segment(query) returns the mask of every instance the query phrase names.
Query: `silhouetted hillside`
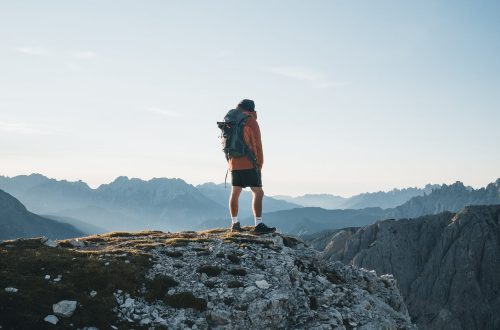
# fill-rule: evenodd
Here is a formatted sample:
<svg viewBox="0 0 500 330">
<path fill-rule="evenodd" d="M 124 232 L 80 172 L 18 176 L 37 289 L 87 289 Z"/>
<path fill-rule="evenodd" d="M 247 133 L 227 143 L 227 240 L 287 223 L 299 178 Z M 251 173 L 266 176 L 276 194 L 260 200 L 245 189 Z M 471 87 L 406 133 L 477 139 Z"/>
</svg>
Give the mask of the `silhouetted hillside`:
<svg viewBox="0 0 500 330">
<path fill-rule="evenodd" d="M 30 212 L 15 198 L 4 191 L 0 190 L 0 240 L 14 239 L 27 237 L 44 236 L 54 239 L 61 239 L 71 237 L 78 237 L 86 234 L 78 230 L 75 227 L 42 217 Z"/>
</svg>

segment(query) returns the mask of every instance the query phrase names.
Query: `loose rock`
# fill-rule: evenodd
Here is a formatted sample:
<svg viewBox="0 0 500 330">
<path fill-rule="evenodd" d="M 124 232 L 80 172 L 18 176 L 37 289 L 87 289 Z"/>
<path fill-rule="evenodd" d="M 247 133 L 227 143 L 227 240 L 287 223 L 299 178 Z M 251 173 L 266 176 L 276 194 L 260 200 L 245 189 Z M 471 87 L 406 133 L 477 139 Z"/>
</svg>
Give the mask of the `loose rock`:
<svg viewBox="0 0 500 330">
<path fill-rule="evenodd" d="M 56 317 L 58 316 L 52 315 L 48 315 L 44 318 L 44 322 L 45 321 L 52 324 L 56 325 L 59 321 L 60 320 Z"/>
<path fill-rule="evenodd" d="M 53 311 L 55 315 L 63 317 L 71 317 L 76 309 L 77 303 L 76 301 L 63 300 L 53 305 Z"/>
</svg>

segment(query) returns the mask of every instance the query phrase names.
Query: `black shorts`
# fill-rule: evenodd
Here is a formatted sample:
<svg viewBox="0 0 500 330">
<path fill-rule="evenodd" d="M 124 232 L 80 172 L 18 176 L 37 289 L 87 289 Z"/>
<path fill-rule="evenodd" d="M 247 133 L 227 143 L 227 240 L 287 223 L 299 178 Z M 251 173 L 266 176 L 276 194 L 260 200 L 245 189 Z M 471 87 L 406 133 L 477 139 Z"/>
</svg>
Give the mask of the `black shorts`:
<svg viewBox="0 0 500 330">
<path fill-rule="evenodd" d="M 236 186 L 245 188 L 246 187 L 262 187 L 261 171 L 257 169 L 247 169 L 243 170 L 231 170 L 232 178 L 232 186 Z"/>
</svg>

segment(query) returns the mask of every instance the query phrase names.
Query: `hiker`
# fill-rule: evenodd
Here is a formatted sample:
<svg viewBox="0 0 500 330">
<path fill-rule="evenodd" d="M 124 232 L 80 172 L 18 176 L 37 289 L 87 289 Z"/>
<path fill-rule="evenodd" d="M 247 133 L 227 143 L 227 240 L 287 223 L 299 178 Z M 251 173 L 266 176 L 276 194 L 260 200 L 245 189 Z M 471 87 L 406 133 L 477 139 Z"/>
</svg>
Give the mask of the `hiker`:
<svg viewBox="0 0 500 330">
<path fill-rule="evenodd" d="M 218 123 L 223 132 L 222 137 L 223 141 L 223 145 L 232 179 L 232 189 L 229 201 L 229 209 L 232 221 L 231 227 L 231 231 L 241 231 L 241 226 L 238 217 L 238 203 L 239 197 L 243 188 L 250 187 L 253 195 L 253 210 L 255 225 L 253 232 L 256 234 L 263 234 L 275 232 L 276 228 L 265 225 L 262 221 L 262 203 L 264 195 L 262 184 L 261 172 L 263 164 L 263 153 L 260 130 L 257 120 L 257 114 L 254 101 L 248 99 L 244 99 L 238 104 L 237 108 L 232 110 L 227 114 L 223 123 Z M 229 128 L 224 135 L 224 127 Z"/>
</svg>

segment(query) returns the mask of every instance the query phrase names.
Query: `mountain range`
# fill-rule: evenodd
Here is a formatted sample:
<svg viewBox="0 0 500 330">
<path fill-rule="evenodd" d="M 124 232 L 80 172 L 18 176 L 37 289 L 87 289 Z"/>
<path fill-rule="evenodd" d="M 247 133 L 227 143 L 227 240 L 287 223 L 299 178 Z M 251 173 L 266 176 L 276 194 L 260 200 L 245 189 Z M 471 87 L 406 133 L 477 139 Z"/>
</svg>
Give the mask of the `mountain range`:
<svg viewBox="0 0 500 330">
<path fill-rule="evenodd" d="M 380 274 L 391 273 L 397 280 L 413 321 L 422 329 L 500 329 L 500 275 L 500 204 L 491 206 L 469 206 L 458 212 L 447 212 L 410 219 L 381 221 L 357 230 L 340 230 L 331 234 L 330 240 L 323 249 L 323 257 L 327 260 L 337 260 L 361 268 L 373 270 Z"/>
<path fill-rule="evenodd" d="M 72 224 L 86 232 L 97 233 L 112 230 L 132 230 L 155 229 L 168 231 L 202 229 L 228 226 L 227 202 L 230 191 L 221 184 L 208 183 L 196 186 L 191 185 L 180 179 L 156 178 L 147 181 L 135 178 L 119 177 L 110 183 L 101 185 L 95 189 L 90 188 L 85 182 L 50 179 L 39 174 L 17 176 L 12 178 L 0 176 L 0 188 L 17 198 L 32 212 L 60 221 Z M 303 207 L 289 202 L 266 196 L 264 203 L 264 221 L 285 233 L 299 235 L 305 235 L 324 230 L 338 229 L 346 227 L 360 227 L 382 219 L 415 217 L 428 214 L 434 214 L 444 211 L 456 211 L 468 205 L 489 204 L 500 204 L 500 179 L 484 188 L 474 189 L 459 182 L 449 185 L 428 185 L 423 189 L 412 188 L 383 193 L 357 195 L 359 200 L 364 196 L 372 202 L 377 199 L 383 204 L 396 200 L 392 197 L 418 193 L 423 195 L 414 196 L 401 205 L 392 208 L 370 207 L 359 209 L 342 209 L 330 210 L 317 207 Z M 251 193 L 244 191 L 241 197 L 240 218 L 244 225 L 253 223 L 250 209 Z M 380 196 L 389 196 L 387 202 Z"/>
<path fill-rule="evenodd" d="M 339 229 L 347 227 L 360 227 L 374 223 L 378 220 L 389 219 L 409 218 L 438 213 L 445 211 L 456 212 L 462 208 L 471 205 L 489 205 L 500 204 L 500 179 L 480 189 L 469 188 L 460 181 L 450 185 L 444 184 L 430 193 L 414 197 L 403 204 L 394 208 L 383 209 L 379 208 L 349 209 L 329 210 L 309 207 L 266 213 L 264 217 L 266 222 L 278 228 L 284 232 L 301 236 L 325 230 Z"/>
<path fill-rule="evenodd" d="M 434 184 L 428 184 L 423 188 L 414 188 L 394 189 L 386 192 L 382 191 L 376 192 L 358 194 L 348 198 L 329 194 L 307 194 L 300 196 L 294 197 L 283 195 L 274 196 L 275 198 L 283 200 L 306 207 L 320 207 L 326 209 L 359 209 L 373 207 L 379 207 L 384 209 L 389 208 L 393 208 L 403 204 L 414 197 L 431 193 L 433 189 L 437 189 L 442 185 Z"/>
<path fill-rule="evenodd" d="M 211 217 L 219 217 L 226 213 L 226 209 L 205 196 L 193 186 L 180 179 L 156 178 L 146 181 L 138 179 L 130 179 L 126 177 L 119 177 L 109 184 L 104 184 L 95 189 L 90 188 L 87 184 L 81 181 L 73 182 L 61 180 L 50 179 L 39 174 L 33 174 L 28 176 L 17 176 L 12 178 L 0 177 L 0 189 L 4 189 L 19 199 L 33 212 L 61 218 L 74 218 L 94 226 L 101 227 L 107 230 L 136 230 L 148 228 L 153 228 L 167 230 L 180 230 L 190 228 L 197 223 Z"/>
</svg>

